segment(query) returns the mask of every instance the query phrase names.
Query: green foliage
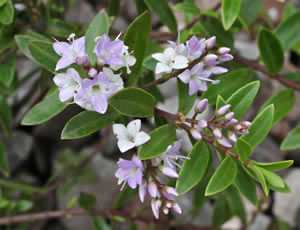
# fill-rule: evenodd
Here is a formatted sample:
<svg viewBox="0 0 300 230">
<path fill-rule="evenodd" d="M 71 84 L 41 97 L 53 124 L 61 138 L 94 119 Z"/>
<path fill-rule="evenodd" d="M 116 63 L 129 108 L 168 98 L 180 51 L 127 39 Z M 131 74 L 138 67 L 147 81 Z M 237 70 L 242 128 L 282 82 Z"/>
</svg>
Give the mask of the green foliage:
<svg viewBox="0 0 300 230">
<path fill-rule="evenodd" d="M 266 163 L 264 162 L 254 162 L 254 164 L 260 167 L 270 171 L 277 171 L 290 167 L 293 163 L 295 161 L 291 160 L 285 160 L 287 161 L 271 162 Z"/>
<path fill-rule="evenodd" d="M 225 30 L 229 30 L 237 18 L 239 14 L 242 0 L 223 0 L 222 3 L 222 22 L 225 29 Z"/>
<path fill-rule="evenodd" d="M 176 32 L 177 30 L 177 23 L 174 15 L 168 4 L 168 1 L 166 0 L 144 0 L 144 1 L 150 10 L 159 17 L 160 20 L 168 26 L 171 32 Z"/>
<path fill-rule="evenodd" d="M 260 8 L 261 10 L 262 4 L 262 0 L 243 0 L 241 5 L 240 14 L 241 18 L 249 25 L 253 22 L 258 15 Z"/>
<path fill-rule="evenodd" d="M 145 117 L 149 117 L 153 115 L 153 109 L 155 105 L 155 98 L 149 93 L 144 90 L 137 88 L 128 88 L 120 91 L 112 96 L 109 100 L 109 104 L 117 111 L 121 114 L 124 115 L 128 116 Z"/>
<path fill-rule="evenodd" d="M 124 36 L 124 41 L 127 46 L 133 51 L 133 55 L 134 55 L 136 59 L 136 63 L 135 64 L 132 68 L 132 72 L 129 76 L 129 83 L 131 86 L 135 86 L 137 82 L 142 69 L 143 62 L 148 44 L 149 42 L 149 37 L 151 29 L 151 17 L 149 13 L 150 12 L 145 12 L 142 14 L 134 20 L 128 28 Z"/>
<path fill-rule="evenodd" d="M 192 109 L 197 97 L 197 95 L 195 94 L 191 96 L 189 94 L 189 86 L 188 84 L 184 84 L 181 80 L 177 79 L 178 100 L 178 112 L 182 112 L 183 114 L 187 114 Z"/>
<path fill-rule="evenodd" d="M 63 130 L 61 136 L 62 139 L 75 139 L 87 136 L 107 126 L 117 119 L 119 115 L 115 110 L 110 107 L 109 107 L 105 114 L 100 114 L 96 112 L 90 111 L 86 111 L 82 112 L 75 116 L 70 120 L 68 121 Z"/>
<path fill-rule="evenodd" d="M 92 216 L 93 230 L 110 230 L 110 229 L 109 225 L 108 225 L 103 217 L 99 216 L 94 216 L 93 218 Z"/>
<path fill-rule="evenodd" d="M 14 8 L 12 0 L 7 0 L 6 3 L 3 3 L 2 1 L 3 6 L 0 7 L 0 23 L 5 24 L 3 25 L 8 25 L 12 23 L 14 18 Z"/>
<path fill-rule="evenodd" d="M 245 208 L 242 200 L 238 191 L 235 187 L 231 186 L 226 189 L 226 193 L 228 202 L 230 209 L 231 212 L 233 216 L 237 216 L 240 217 L 240 218 L 244 224 L 247 222 L 247 217 Z"/>
<path fill-rule="evenodd" d="M 26 113 L 22 121 L 22 125 L 35 125 L 43 123 L 49 120 L 56 115 L 64 110 L 67 106 L 67 104 L 60 101 L 59 98 L 59 92 L 58 88 L 55 88 L 55 89 L 51 91 L 51 89 L 49 92 L 41 102 L 37 104 L 30 110 Z"/>
<path fill-rule="evenodd" d="M 239 154 L 240 158 L 241 161 L 244 162 L 252 155 L 253 150 L 250 144 L 246 142 L 246 141 L 242 139 L 238 139 L 234 146 L 233 150 Z"/>
<path fill-rule="evenodd" d="M 11 87 L 15 77 L 16 67 L 16 60 L 13 58 L 6 63 L 7 64 L 0 65 L 0 81 L 6 88 L 10 88 Z"/>
<path fill-rule="evenodd" d="M 176 140 L 176 132 L 175 125 L 171 123 L 170 124 L 164 125 L 159 127 L 155 129 L 149 134 L 151 138 L 150 141 L 149 141 L 144 144 L 139 148 L 138 155 L 141 160 L 151 159 L 152 158 L 157 157 L 163 153 L 167 148 L 170 145 Z"/>
<path fill-rule="evenodd" d="M 187 156 L 191 158 L 190 159 L 185 161 L 180 171 L 176 186 L 176 191 L 181 195 L 182 195 L 190 190 L 200 182 L 204 175 L 206 171 L 209 162 L 210 154 L 210 150 L 208 145 L 202 141 L 198 141 L 193 147 L 192 151 Z"/>
<path fill-rule="evenodd" d="M 261 56 L 262 59 L 266 67 L 270 73 L 275 74 L 280 71 L 283 65 L 284 61 L 284 55 L 280 42 L 274 34 L 270 31 L 264 28 L 262 28 L 259 33 L 258 40 L 258 44 Z"/>
<path fill-rule="evenodd" d="M 200 15 L 200 10 L 194 3 L 188 2 L 181 2 L 183 3 L 179 3 L 174 6 L 175 9 L 182 12 L 186 13 L 190 13 L 194 15 Z"/>
<path fill-rule="evenodd" d="M 223 196 L 217 200 L 214 206 L 212 220 L 213 224 L 216 229 L 219 229 L 222 224 L 229 220 L 232 216 L 232 215 L 230 211 L 230 207 L 227 199 Z"/>
<path fill-rule="evenodd" d="M 11 107 L 8 105 L 5 97 L 0 95 L 0 109 L 1 107 L 0 114 L 0 126 L 8 137 L 9 135 L 10 137 L 11 133 L 10 123 L 12 119 L 12 114 Z"/>
<path fill-rule="evenodd" d="M 108 15 L 111 16 L 117 16 L 119 15 L 120 7 L 120 0 L 109 0 L 108 5 Z"/>
<path fill-rule="evenodd" d="M 18 191 L 22 191 L 22 192 L 31 194 L 36 193 L 40 193 L 43 191 L 40 188 L 32 186 L 28 184 L 23 183 L 14 181 L 11 179 L 8 180 L 0 179 L 0 185 L 4 187 L 14 189 Z"/>
<path fill-rule="evenodd" d="M 70 34 L 79 32 L 78 31 L 78 27 L 77 26 L 73 24 L 56 18 L 52 18 L 52 19 L 48 21 L 48 26 L 46 32 L 48 34 L 52 36 L 56 36 L 66 38 L 68 38 Z"/>
<path fill-rule="evenodd" d="M 9 170 L 8 159 L 8 155 L 5 149 L 5 147 L 0 141 L 0 172 L 1 172 L 6 176 L 8 177 L 9 175 Z"/>
<path fill-rule="evenodd" d="M 84 210 L 88 211 L 93 208 L 96 203 L 96 197 L 93 195 L 89 193 L 81 192 L 80 191 L 79 202 L 78 200 L 80 208 L 84 209 Z"/>
<path fill-rule="evenodd" d="M 289 132 L 288 136 L 285 138 L 281 144 L 280 149 L 284 151 L 287 150 L 292 150 L 300 148 L 300 126 L 297 126 Z"/>
</svg>

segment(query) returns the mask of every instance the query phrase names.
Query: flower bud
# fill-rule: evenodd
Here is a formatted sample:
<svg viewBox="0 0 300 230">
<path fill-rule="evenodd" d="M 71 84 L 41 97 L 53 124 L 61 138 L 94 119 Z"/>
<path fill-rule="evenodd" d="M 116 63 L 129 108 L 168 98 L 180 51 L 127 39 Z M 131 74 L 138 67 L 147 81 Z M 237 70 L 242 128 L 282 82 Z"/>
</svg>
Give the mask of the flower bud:
<svg viewBox="0 0 300 230">
<path fill-rule="evenodd" d="M 230 54 L 226 54 L 219 56 L 218 59 L 220 62 L 225 62 L 233 60 L 233 56 Z"/>
<path fill-rule="evenodd" d="M 226 47 L 222 47 L 218 49 L 217 52 L 218 54 L 222 55 L 227 54 L 230 50 L 230 48 Z"/>
<path fill-rule="evenodd" d="M 237 124 L 234 128 L 236 129 L 234 130 L 240 131 L 244 128 L 239 124 Z"/>
<path fill-rule="evenodd" d="M 172 209 L 173 207 L 173 210 L 179 214 L 183 213 L 182 212 L 182 211 L 179 205 L 177 204 L 179 203 L 173 202 Z"/>
<path fill-rule="evenodd" d="M 214 36 L 206 40 L 206 48 L 209 49 L 213 48 L 215 46 L 216 40 L 216 36 Z"/>
<path fill-rule="evenodd" d="M 205 111 L 207 107 L 208 103 L 208 99 L 204 98 L 206 99 L 204 99 L 200 101 L 199 102 L 196 106 L 195 108 L 195 112 L 197 113 L 201 113 Z"/>
<path fill-rule="evenodd" d="M 237 141 L 237 137 L 235 133 L 231 132 L 229 132 L 228 137 L 231 141 L 235 143 Z"/>
<path fill-rule="evenodd" d="M 97 70 L 95 68 L 91 68 L 88 72 L 88 75 L 91 77 L 95 77 L 97 74 Z"/>
<path fill-rule="evenodd" d="M 163 210 L 164 214 L 168 215 L 167 214 L 169 213 L 169 209 L 166 207 L 164 207 Z"/>
<path fill-rule="evenodd" d="M 197 124 L 199 128 L 206 128 L 207 126 L 207 121 L 203 119 L 202 119 L 200 120 L 199 120 L 198 124 Z"/>
<path fill-rule="evenodd" d="M 177 196 L 179 195 L 175 188 L 167 186 L 163 189 L 166 191 L 166 192 L 172 195 Z"/>
<path fill-rule="evenodd" d="M 156 184 L 152 181 L 151 181 L 148 186 L 148 190 L 150 195 L 154 198 L 157 197 L 158 193 L 158 189 Z"/>
<path fill-rule="evenodd" d="M 214 136 L 219 139 L 220 138 L 222 138 L 222 133 L 220 129 L 219 128 L 215 128 L 213 131 Z"/>
<path fill-rule="evenodd" d="M 147 183 L 143 180 L 141 185 L 139 187 L 139 196 L 142 203 L 144 202 L 144 199 L 147 192 Z"/>
<path fill-rule="evenodd" d="M 226 105 L 225 105 L 218 109 L 217 113 L 215 114 L 218 116 L 222 116 L 227 113 L 229 109 L 231 106 L 232 105 L 228 104 Z"/>
<path fill-rule="evenodd" d="M 217 139 L 218 143 L 228 148 L 231 148 L 232 146 L 232 144 L 224 137 Z"/>
<path fill-rule="evenodd" d="M 203 60 L 205 64 L 212 65 L 216 64 L 216 63 L 218 56 L 213 54 L 210 54 L 206 55 L 203 59 Z"/>
<path fill-rule="evenodd" d="M 171 178 L 177 178 L 179 177 L 178 173 L 173 169 L 162 165 L 157 168 L 165 175 Z"/>
<path fill-rule="evenodd" d="M 168 201 L 167 201 L 165 205 L 167 208 L 171 208 L 172 207 L 172 203 Z"/>
<path fill-rule="evenodd" d="M 191 133 L 192 137 L 196 140 L 201 140 L 202 139 L 202 135 L 201 135 L 200 131 L 199 131 L 195 129 L 191 129 Z"/>
<path fill-rule="evenodd" d="M 161 205 L 161 201 L 159 200 L 153 199 L 151 201 L 151 207 L 154 215 L 157 220 L 159 217 L 159 209 Z M 159 202 L 160 201 L 160 204 Z"/>
<path fill-rule="evenodd" d="M 251 122 L 247 121 L 243 121 L 241 124 L 241 125 L 246 127 L 247 128 L 251 126 L 253 124 Z"/>
<path fill-rule="evenodd" d="M 226 114 L 224 118 L 226 122 L 227 121 L 231 121 L 232 120 L 234 116 L 234 112 L 230 112 Z"/>
<path fill-rule="evenodd" d="M 239 123 L 238 122 L 238 120 L 237 120 L 233 118 L 233 119 L 226 123 L 227 125 L 231 125 Z"/>
</svg>

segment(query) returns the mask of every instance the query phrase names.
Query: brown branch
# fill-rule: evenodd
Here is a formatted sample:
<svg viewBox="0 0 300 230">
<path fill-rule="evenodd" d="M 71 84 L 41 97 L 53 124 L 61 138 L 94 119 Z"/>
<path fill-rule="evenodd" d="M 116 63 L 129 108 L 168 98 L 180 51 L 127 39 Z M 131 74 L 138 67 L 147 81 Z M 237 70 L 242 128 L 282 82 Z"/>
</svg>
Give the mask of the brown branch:
<svg viewBox="0 0 300 230">
<path fill-rule="evenodd" d="M 178 224 L 173 220 L 169 220 L 165 219 L 157 220 L 152 217 L 140 216 L 134 216 L 130 213 L 125 211 L 115 210 L 93 209 L 90 211 L 86 211 L 82 209 L 78 208 L 72 208 L 68 209 L 55 211 L 50 211 L 21 215 L 9 217 L 0 218 L 0 225 L 18 224 L 16 223 L 32 222 L 40 220 L 60 218 L 62 217 L 81 216 L 85 216 L 89 215 L 94 216 L 102 216 L 111 219 L 116 216 L 124 217 L 126 221 L 139 221 L 143 222 L 147 224 L 155 223 L 156 224 L 167 225 L 171 227 L 175 227 L 179 229 L 200 230 L 211 230 L 215 229 L 211 227 L 206 227 L 198 226 L 190 224 Z"/>
<path fill-rule="evenodd" d="M 290 80 L 286 78 L 279 74 L 273 75 L 269 73 L 265 67 L 261 65 L 256 61 L 252 61 L 240 56 L 236 55 L 235 54 L 234 59 L 237 61 L 245 65 L 262 73 L 263 73 L 269 77 L 277 80 L 283 84 L 298 91 L 300 91 L 300 84 Z"/>
</svg>

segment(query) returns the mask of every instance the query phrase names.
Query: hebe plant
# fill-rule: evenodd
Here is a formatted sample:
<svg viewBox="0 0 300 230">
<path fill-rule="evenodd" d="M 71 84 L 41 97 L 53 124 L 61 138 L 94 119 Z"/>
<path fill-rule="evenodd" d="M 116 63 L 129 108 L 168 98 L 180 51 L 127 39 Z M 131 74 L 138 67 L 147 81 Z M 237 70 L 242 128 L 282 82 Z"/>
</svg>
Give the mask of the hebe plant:
<svg viewBox="0 0 300 230">
<path fill-rule="evenodd" d="M 79 199 L 70 201 L 70 206 L 52 216 L 48 213 L 31 214 L 25 217 L 0 218 L 0 224 L 6 224 L 73 215 L 87 215 L 107 217 L 112 221 L 136 220 L 161 223 L 153 218 L 145 219 L 142 212 L 138 214 L 123 212 L 116 209 L 138 192 L 140 200 L 150 206 L 156 219 L 160 218 L 163 213 L 168 215 L 171 210 L 187 217 L 195 216 L 206 199 L 215 199 L 214 224 L 217 229 L 234 215 L 240 217 L 243 227 L 248 227 L 248 223 L 241 196 L 260 208 L 262 200 L 257 194 L 257 182 L 267 197 L 271 190 L 286 193 L 290 192 L 290 188 L 276 172 L 292 165 L 293 161 L 259 162 L 251 159 L 254 148 L 262 142 L 272 127 L 277 123 L 293 108 L 295 101 L 293 90 L 299 90 L 299 73 L 278 74 L 284 63 L 284 53 L 292 49 L 298 52 L 299 30 L 299 12 L 289 3 L 282 20 L 276 27 L 265 23 L 260 24 L 257 18 L 263 1 L 241 0 L 224 0 L 214 8 L 201 14 L 194 1 L 187 0 L 175 5 L 174 9 L 184 13 L 187 26 L 179 30 L 171 8 L 165 0 L 136 0 L 138 15 L 124 33 L 114 34 L 109 31 L 118 14 L 120 1 L 110 0 L 108 15 L 105 10 L 100 11 L 88 27 L 80 27 L 57 18 L 61 11 L 54 1 L 47 5 L 34 1 L 24 4 L 13 4 L 12 0 L 0 1 L 1 45 L 0 51 L 7 61 L 0 68 L 1 107 L 0 118 L 2 130 L 9 137 L 11 132 L 10 122 L 16 122 L 7 101 L 23 83 L 16 76 L 15 55 L 21 53 L 41 66 L 40 79 L 51 76 L 52 80 L 42 88 L 48 90 L 44 98 L 27 112 L 22 120 L 22 125 L 39 125 L 51 119 L 71 104 L 76 104 L 84 110 L 67 122 L 61 134 L 61 139 L 75 139 L 85 137 L 102 129 L 107 130 L 103 138 L 112 130 L 122 157 L 117 162 L 116 183 L 120 184 L 121 194 L 113 210 L 97 210 L 94 206 L 96 200 L 92 194 L 81 193 Z M 253 71 L 262 72 L 273 81 L 278 81 L 287 87 L 267 100 L 260 109 L 253 121 L 245 121 L 242 117 L 249 109 L 259 90 L 260 81 Z M 233 34 L 245 29 L 252 38 L 256 36 L 261 58 L 255 61 L 239 56 L 233 48 Z M 40 211 L 34 197 L 24 195 L 26 199 L 13 200 L 4 192 L 0 199 L 0 210 L 7 214 L 31 210 Z M 170 79 L 176 79 L 178 91 L 178 110 L 176 114 L 157 108 L 157 103 L 165 101 L 157 86 L 170 84 Z M 42 189 L 3 180 L 2 185 L 23 192 L 27 190 L 42 197 L 54 188 L 49 185 Z M 190 214 L 184 213 L 176 199 L 195 188 L 195 206 Z M 295 127 L 281 144 L 281 150 L 295 149 L 300 147 L 299 127 Z M 184 142 L 176 137 L 176 130 L 184 130 L 193 146 L 189 153 L 181 153 L 180 149 Z M 4 147 L 0 142 L 0 169 L 4 175 L 9 176 L 8 157 Z M 154 13 L 171 32 L 163 33 L 151 30 L 151 17 Z M 152 132 L 141 131 L 142 121 L 154 119 Z M 107 223 L 100 218 L 94 218 L 94 229 L 108 228 Z M 215 109 L 214 115 L 206 120 L 201 115 L 209 105 Z M 195 226 L 165 221 L 162 223 L 181 229 Z M 102 147 L 103 143 L 91 157 L 79 163 L 79 167 L 84 167 Z M 20 20 L 31 21 L 25 28 L 20 28 Z M 64 183 L 53 183 L 55 189 L 63 185 Z M 82 209 L 72 208 L 78 202 Z M 214 168 L 217 157 L 220 163 Z M 39 27 L 39 20 L 46 29 Z M 134 149 L 134 156 L 127 152 Z M 30 73 L 25 79 L 30 78 L 34 73 Z"/>
</svg>

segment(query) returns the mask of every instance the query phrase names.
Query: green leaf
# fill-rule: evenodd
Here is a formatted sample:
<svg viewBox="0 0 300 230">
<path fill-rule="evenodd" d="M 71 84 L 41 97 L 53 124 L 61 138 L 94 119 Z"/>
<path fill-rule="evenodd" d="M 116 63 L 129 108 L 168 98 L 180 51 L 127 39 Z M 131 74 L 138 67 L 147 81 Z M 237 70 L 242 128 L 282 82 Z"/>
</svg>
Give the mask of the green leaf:
<svg viewBox="0 0 300 230">
<path fill-rule="evenodd" d="M 124 42 L 129 48 L 133 53 L 136 59 L 136 61 L 135 65 L 131 68 L 132 72 L 129 76 L 129 85 L 134 86 L 135 86 L 137 82 L 142 69 L 143 62 L 148 44 L 151 28 L 151 15 L 146 11 L 135 19 L 129 26 L 124 36 Z"/>
<path fill-rule="evenodd" d="M 80 208 L 84 209 L 84 210 L 88 211 L 93 208 L 96 203 L 96 197 L 93 195 L 89 193 L 81 192 L 80 191 L 79 204 Z"/>
<path fill-rule="evenodd" d="M 296 44 L 296 42 L 300 40 L 300 32 L 299 34 L 300 26 L 300 11 L 297 11 L 297 12 L 293 14 L 284 21 L 276 28 L 275 33 L 278 39 L 280 40 L 283 50 L 286 51 L 292 47 Z"/>
<path fill-rule="evenodd" d="M 284 61 L 284 53 L 281 46 L 280 42 L 276 36 L 270 31 L 264 28 L 261 28 L 258 37 L 258 45 L 260 52 L 261 57 L 267 69 L 270 73 L 275 74 L 280 71 L 283 65 Z"/>
<path fill-rule="evenodd" d="M 201 98 L 207 98 L 209 104 L 214 105 L 216 102 L 217 96 L 220 95 L 226 100 L 235 92 L 242 87 L 253 80 L 254 80 L 254 73 L 251 69 L 247 68 L 241 68 L 237 69 L 217 77 L 216 80 L 218 80 L 221 82 L 218 84 L 211 84 L 208 86 L 208 90 L 202 93 Z"/>
<path fill-rule="evenodd" d="M 287 89 L 279 92 L 274 95 L 265 102 L 260 109 L 260 111 L 261 111 L 267 107 L 269 105 L 273 104 L 274 106 L 274 112 L 273 125 L 274 125 L 280 121 L 281 119 L 287 115 L 289 111 L 291 111 L 295 103 L 296 99 L 294 93 L 295 92 L 291 89 Z"/>
<path fill-rule="evenodd" d="M 109 104 L 117 111 L 122 115 L 140 117 L 149 117 L 153 115 L 153 111 L 155 104 L 155 99 L 151 94 L 146 91 L 142 89 L 136 88 L 127 88 L 118 92 L 112 96 L 109 100 Z"/>
<path fill-rule="evenodd" d="M 67 38 L 69 37 L 71 33 L 75 33 L 75 35 L 78 31 L 78 27 L 75 25 L 71 23 L 55 18 L 51 18 L 48 22 L 47 30 L 45 32 L 50 35 L 52 36 L 56 36 L 60 37 Z"/>
<path fill-rule="evenodd" d="M 136 8 L 139 16 L 141 14 L 148 9 L 144 1 L 142 0 L 143 1 L 139 0 L 135 0 Z"/>
<path fill-rule="evenodd" d="M 268 196 L 269 194 L 269 189 L 266 182 L 265 178 L 259 167 L 258 167 L 254 165 L 249 165 L 248 168 L 250 170 L 250 174 L 252 171 L 253 175 L 253 176 L 261 185 L 265 194 Z"/>
<path fill-rule="evenodd" d="M 3 144 L 0 141 L 0 170 L 7 178 L 9 175 L 9 168 L 8 159 L 8 155 Z"/>
<path fill-rule="evenodd" d="M 283 141 L 281 144 L 280 148 L 282 151 L 291 150 L 297 149 L 300 148 L 300 125 L 298 125 L 298 126 L 290 131 L 288 135 Z"/>
<path fill-rule="evenodd" d="M 235 113 L 234 114 L 235 119 L 239 120 L 244 114 L 248 109 L 252 103 L 258 91 L 260 85 L 260 81 L 255 81 L 250 83 L 249 83 L 235 92 L 232 96 L 227 99 L 226 104 L 231 104 L 231 111 Z"/>
<path fill-rule="evenodd" d="M 99 216 L 93 216 L 92 218 L 93 226 L 93 230 L 110 230 L 110 228 L 106 222 L 104 218 L 105 217 Z"/>
<path fill-rule="evenodd" d="M 0 0 L 0 7 L 1 7 L 8 2 L 6 1 L 8 0 Z"/>
<path fill-rule="evenodd" d="M 249 134 L 245 135 L 244 134 L 241 138 L 248 142 L 253 148 L 262 142 L 269 132 L 272 126 L 273 119 L 274 113 L 274 107 L 273 105 L 269 105 L 258 115 L 252 123 L 252 125 L 248 128 Z"/>
<path fill-rule="evenodd" d="M 267 170 L 272 171 L 278 171 L 289 167 L 295 162 L 292 160 L 285 160 L 287 161 L 271 162 L 252 162 L 256 165 Z"/>
<path fill-rule="evenodd" d="M 300 72 L 298 71 L 294 72 L 283 73 L 282 76 L 292 81 L 298 82 L 299 84 L 300 80 Z"/>
<path fill-rule="evenodd" d="M 261 171 L 264 176 L 266 181 L 267 181 L 267 183 L 275 187 L 284 188 L 285 186 L 284 182 L 282 178 L 276 174 L 270 171 L 260 167 L 258 167 L 260 171 Z"/>
<path fill-rule="evenodd" d="M 1 186 L 10 188 L 27 193 L 41 193 L 42 191 L 43 190 L 37 187 L 32 186 L 28 184 L 18 183 L 20 182 L 15 182 L 10 179 L 8 180 L 0 179 L 0 184 Z"/>
<path fill-rule="evenodd" d="M 109 0 L 108 3 L 108 15 L 111 16 L 117 16 L 119 15 L 120 7 L 120 0 Z"/>
<path fill-rule="evenodd" d="M 179 3 L 174 6 L 175 9 L 182 12 L 186 13 L 190 13 L 196 15 L 200 15 L 200 10 L 194 3 L 188 2 L 181 2 L 183 3 Z"/>
<path fill-rule="evenodd" d="M 171 32 L 176 32 L 177 30 L 177 24 L 176 19 L 173 13 L 168 4 L 168 1 L 166 0 L 144 0 L 144 1 L 148 7 L 152 12 L 158 16 L 161 21 L 162 22 L 168 26 Z"/>
<path fill-rule="evenodd" d="M 191 158 L 190 159 L 186 159 L 183 164 L 179 174 L 179 177 L 176 184 L 176 191 L 181 195 L 182 195 L 190 190 L 200 182 L 200 181 L 203 177 L 206 171 L 208 164 L 210 155 L 209 148 L 205 142 L 203 141 L 198 141 L 193 147 L 191 151 L 187 156 Z"/>
<path fill-rule="evenodd" d="M 0 81 L 6 88 L 10 88 L 14 80 L 16 69 L 16 62 L 15 58 L 11 58 L 7 63 L 0 66 Z"/>
<path fill-rule="evenodd" d="M 216 201 L 214 206 L 213 211 L 212 221 L 215 228 L 219 230 L 220 226 L 230 219 L 232 216 L 232 215 L 229 204 L 227 200 L 224 196 L 222 196 Z"/>
<path fill-rule="evenodd" d="M 35 62 L 40 65 L 48 71 L 53 73 L 55 70 L 56 65 L 59 59 L 59 57 L 56 53 L 53 48 L 53 44 L 49 42 L 34 40 L 29 42 L 29 48 L 30 52 L 33 57 Z"/>
<path fill-rule="evenodd" d="M 237 18 L 239 14 L 241 5 L 241 0 L 223 0 L 222 3 L 221 10 L 222 8 L 222 22 L 225 30 L 229 30 Z"/>
<path fill-rule="evenodd" d="M 286 182 L 283 181 L 284 185 L 284 187 L 276 187 L 270 184 L 268 184 L 268 187 L 273 190 L 278 192 L 285 193 L 291 193 L 291 189 L 290 188 L 286 183 Z"/>
<path fill-rule="evenodd" d="M 178 112 L 182 112 L 185 115 L 192 109 L 197 97 L 197 94 L 195 94 L 191 96 L 189 94 L 189 84 L 184 84 L 181 80 L 177 79 L 178 100 Z"/>
<path fill-rule="evenodd" d="M 0 23 L 5 24 L 3 25 L 8 25 L 12 23 L 14 18 L 14 8 L 12 0 L 7 0 L 6 4 L 0 8 Z"/>
<path fill-rule="evenodd" d="M 150 141 L 149 141 L 142 145 L 139 149 L 138 155 L 141 160 L 151 159 L 152 158 L 157 157 L 163 153 L 167 148 L 170 145 L 176 140 L 176 129 L 174 124 L 171 123 L 166 125 L 160 126 L 161 127 L 155 129 L 149 134 L 151 138 Z"/>
<path fill-rule="evenodd" d="M 217 110 L 221 107 L 227 104 L 226 103 L 226 102 L 221 95 L 218 95 L 216 103 L 216 110 Z"/>
<path fill-rule="evenodd" d="M 41 102 L 37 104 L 30 110 L 26 113 L 22 121 L 22 125 L 35 125 L 43 123 L 49 120 L 56 115 L 62 111 L 67 107 L 67 104 L 60 101 L 59 98 L 59 91 L 57 87 L 56 89 L 44 98 Z"/>
<path fill-rule="evenodd" d="M 241 199 L 240 195 L 236 188 L 232 186 L 230 186 L 226 191 L 227 199 L 231 212 L 234 216 L 239 216 L 244 224 L 247 222 L 247 216 L 245 208 L 242 200 Z"/>
<path fill-rule="evenodd" d="M 249 25 L 253 22 L 256 17 L 258 16 L 260 8 L 262 7 L 262 0 L 243 0 L 242 3 L 240 11 L 240 15 L 245 22 Z"/>
<path fill-rule="evenodd" d="M 61 139 L 75 139 L 84 137 L 89 135 L 107 126 L 117 119 L 119 115 L 116 111 L 109 107 L 105 114 L 100 114 L 96 112 L 92 111 L 86 111 L 82 112 L 70 119 L 62 130 Z"/>
<path fill-rule="evenodd" d="M 96 54 L 95 56 L 94 51 L 96 44 L 95 39 L 99 36 L 104 35 L 102 34 L 107 34 L 109 29 L 109 20 L 107 15 L 105 11 L 101 10 L 95 17 L 89 26 L 86 32 L 85 37 L 85 51 L 88 55 L 90 59 L 91 64 L 94 65 L 96 61 Z"/>
<path fill-rule="evenodd" d="M 237 166 L 235 162 L 231 157 L 232 156 L 226 156 L 211 178 L 209 182 L 205 192 L 205 196 L 213 195 L 217 193 L 222 191 L 231 185 L 234 181 L 236 177 L 237 173 Z"/>
<path fill-rule="evenodd" d="M 233 150 L 238 153 L 242 162 L 245 162 L 252 154 L 253 150 L 250 144 L 246 142 L 246 141 L 242 139 L 238 139 L 237 142 L 236 142 Z"/>
<path fill-rule="evenodd" d="M 233 38 L 232 34 L 228 31 L 224 30 L 224 29 L 220 21 L 214 18 L 210 17 L 202 24 L 201 25 L 202 29 L 206 34 L 208 37 L 215 36 L 217 37 L 216 44 L 217 47 L 226 47 L 233 48 Z"/>
<path fill-rule="evenodd" d="M 285 4 L 284 10 L 282 15 L 281 18 L 281 23 L 287 19 L 292 15 L 297 12 L 297 7 L 296 9 L 293 2 L 287 2 L 289 3 Z"/>
<path fill-rule="evenodd" d="M 9 136 L 11 135 L 11 131 L 10 122 L 12 119 L 12 111 L 11 107 L 7 104 L 6 99 L 5 97 L 0 95 L 0 126 L 3 130 L 7 136 Z"/>
<path fill-rule="evenodd" d="M 26 212 L 30 210 L 31 208 L 32 210 L 33 204 L 31 201 L 27 200 L 17 200 L 16 203 L 16 210 L 20 212 Z"/>
</svg>

